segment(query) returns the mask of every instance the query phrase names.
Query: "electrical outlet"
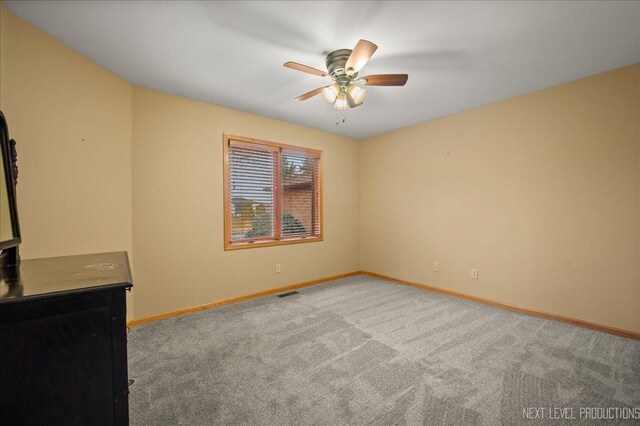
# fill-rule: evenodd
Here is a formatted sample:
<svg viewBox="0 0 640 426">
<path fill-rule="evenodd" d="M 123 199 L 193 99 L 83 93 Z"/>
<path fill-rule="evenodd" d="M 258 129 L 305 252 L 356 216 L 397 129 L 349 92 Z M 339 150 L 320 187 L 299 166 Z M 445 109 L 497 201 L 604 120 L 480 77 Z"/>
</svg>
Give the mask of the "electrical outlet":
<svg viewBox="0 0 640 426">
<path fill-rule="evenodd" d="M 476 269 L 471 269 L 471 278 L 475 280 L 479 279 L 478 278 L 478 270 Z"/>
<path fill-rule="evenodd" d="M 439 264 L 437 263 L 433 263 L 433 270 L 434 272 L 438 272 L 439 270 Z"/>
<path fill-rule="evenodd" d="M 281 264 L 276 264 L 275 267 L 275 272 L 277 273 L 281 273 Z"/>
</svg>

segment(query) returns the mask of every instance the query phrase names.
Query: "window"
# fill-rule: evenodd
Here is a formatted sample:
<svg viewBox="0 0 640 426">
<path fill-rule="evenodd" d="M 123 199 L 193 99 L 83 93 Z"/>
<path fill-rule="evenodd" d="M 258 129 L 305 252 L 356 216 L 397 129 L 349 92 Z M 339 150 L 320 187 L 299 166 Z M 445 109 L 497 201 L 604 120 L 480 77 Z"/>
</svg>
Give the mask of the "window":
<svg viewBox="0 0 640 426">
<path fill-rule="evenodd" d="M 224 161 L 225 193 L 224 201 L 225 217 L 225 250 L 307 242 L 322 241 L 322 187 L 320 167 L 321 155 L 320 151 L 235 136 L 224 135 Z"/>
</svg>

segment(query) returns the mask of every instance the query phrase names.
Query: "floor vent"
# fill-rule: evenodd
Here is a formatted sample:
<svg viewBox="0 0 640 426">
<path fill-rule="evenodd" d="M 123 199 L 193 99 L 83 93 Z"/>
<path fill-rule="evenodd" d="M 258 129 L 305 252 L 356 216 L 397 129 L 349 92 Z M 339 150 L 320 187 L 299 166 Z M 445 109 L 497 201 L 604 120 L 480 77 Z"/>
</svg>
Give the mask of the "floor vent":
<svg viewBox="0 0 640 426">
<path fill-rule="evenodd" d="M 289 292 L 277 295 L 277 297 L 282 298 L 290 296 L 297 294 L 300 294 L 296 291 L 292 291 L 290 292 Z"/>
</svg>

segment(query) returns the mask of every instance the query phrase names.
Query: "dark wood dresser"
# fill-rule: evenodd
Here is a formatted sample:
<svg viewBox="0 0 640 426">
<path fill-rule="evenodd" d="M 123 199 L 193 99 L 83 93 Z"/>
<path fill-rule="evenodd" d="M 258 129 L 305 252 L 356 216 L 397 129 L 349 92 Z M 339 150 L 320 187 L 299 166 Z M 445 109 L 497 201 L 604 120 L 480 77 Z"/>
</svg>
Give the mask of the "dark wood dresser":
<svg viewBox="0 0 640 426">
<path fill-rule="evenodd" d="M 25 260 L 19 266 L 3 270 L 0 276 L 0 425 L 128 425 L 128 391 L 126 333 L 126 303 L 125 292 L 132 287 L 132 282 L 127 252 L 108 253 Z"/>
</svg>

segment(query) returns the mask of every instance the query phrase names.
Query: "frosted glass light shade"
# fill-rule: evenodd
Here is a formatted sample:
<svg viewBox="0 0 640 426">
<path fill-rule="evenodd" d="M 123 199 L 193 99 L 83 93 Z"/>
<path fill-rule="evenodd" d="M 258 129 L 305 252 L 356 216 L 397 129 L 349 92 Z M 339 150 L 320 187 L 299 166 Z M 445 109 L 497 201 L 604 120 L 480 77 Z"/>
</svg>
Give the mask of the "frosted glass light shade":
<svg viewBox="0 0 640 426">
<path fill-rule="evenodd" d="M 366 89 L 365 89 L 354 84 L 351 84 L 347 90 L 348 95 L 352 98 L 352 107 L 361 105 L 367 93 Z"/>
<path fill-rule="evenodd" d="M 334 105 L 333 103 L 333 108 L 337 110 L 342 111 L 349 109 L 349 107 L 347 99 L 347 95 L 345 92 L 341 92 L 337 95 Z"/>
<path fill-rule="evenodd" d="M 329 103 L 332 104 L 336 101 L 336 98 L 340 91 L 340 89 L 339 85 L 334 83 L 334 84 L 324 88 L 321 93 L 324 100 Z"/>
</svg>

